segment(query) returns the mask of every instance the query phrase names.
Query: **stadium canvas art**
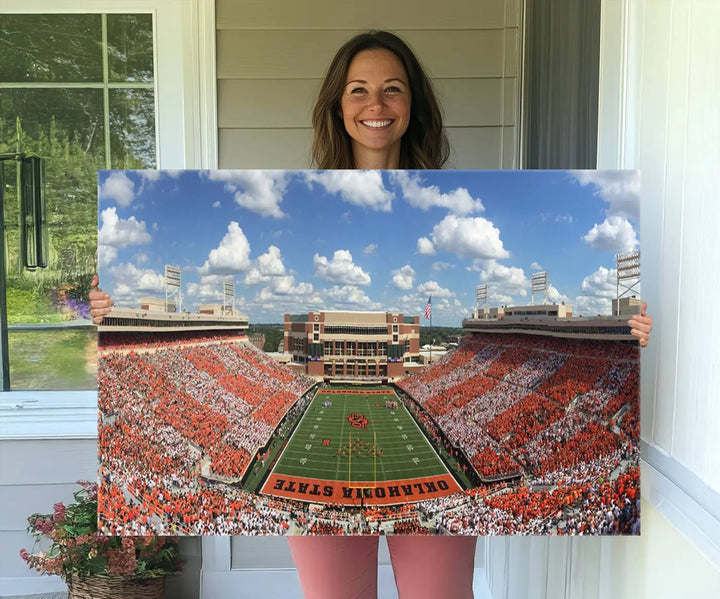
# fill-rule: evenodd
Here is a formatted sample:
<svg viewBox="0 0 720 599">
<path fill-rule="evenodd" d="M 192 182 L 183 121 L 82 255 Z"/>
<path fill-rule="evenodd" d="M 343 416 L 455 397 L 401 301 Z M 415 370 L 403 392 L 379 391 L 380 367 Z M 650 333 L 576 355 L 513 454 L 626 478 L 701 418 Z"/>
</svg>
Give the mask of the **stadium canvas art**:
<svg viewBox="0 0 720 599">
<path fill-rule="evenodd" d="M 626 321 L 639 307 L 639 174 L 631 171 L 100 171 L 99 176 L 99 276 L 115 305 L 99 328 L 99 525 L 107 534 L 639 534 L 639 350 Z"/>
</svg>

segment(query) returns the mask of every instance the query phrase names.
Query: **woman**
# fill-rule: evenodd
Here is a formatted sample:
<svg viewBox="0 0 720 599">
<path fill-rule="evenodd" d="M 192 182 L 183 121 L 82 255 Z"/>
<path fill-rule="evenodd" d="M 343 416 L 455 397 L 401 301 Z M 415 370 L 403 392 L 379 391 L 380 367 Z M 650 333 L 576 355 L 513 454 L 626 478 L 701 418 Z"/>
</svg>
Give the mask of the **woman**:
<svg viewBox="0 0 720 599">
<path fill-rule="evenodd" d="M 409 47 L 397 36 L 383 31 L 360 34 L 341 47 L 331 63 L 323 83 L 312 117 L 314 136 L 312 151 L 313 166 L 324 169 L 440 169 L 445 163 L 450 152 L 442 125 L 442 117 L 429 79 Z M 309 599 L 371 599 L 377 596 L 377 537 L 288 537 L 305 597 Z M 388 542 L 400 599 L 471 598 L 476 537 L 431 537 L 391 536 Z M 108 295 L 98 290 L 90 293 L 93 321 L 99 323 L 113 304 Z M 645 347 L 653 320 L 644 314 L 644 303 L 642 314 L 629 321 L 633 333 Z"/>
</svg>

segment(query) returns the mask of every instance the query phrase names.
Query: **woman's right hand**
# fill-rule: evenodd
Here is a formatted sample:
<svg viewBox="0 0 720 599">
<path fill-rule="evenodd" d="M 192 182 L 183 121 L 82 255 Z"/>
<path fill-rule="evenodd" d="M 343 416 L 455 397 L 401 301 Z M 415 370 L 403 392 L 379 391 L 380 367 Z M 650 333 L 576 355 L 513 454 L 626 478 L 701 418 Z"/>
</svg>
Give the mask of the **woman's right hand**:
<svg viewBox="0 0 720 599">
<path fill-rule="evenodd" d="M 90 308 L 90 314 L 94 324 L 100 324 L 105 316 L 109 313 L 113 305 L 114 305 L 108 293 L 104 292 L 98 288 L 99 278 L 98 280 L 98 275 L 94 275 L 91 285 L 91 290 L 89 294 Z"/>
</svg>

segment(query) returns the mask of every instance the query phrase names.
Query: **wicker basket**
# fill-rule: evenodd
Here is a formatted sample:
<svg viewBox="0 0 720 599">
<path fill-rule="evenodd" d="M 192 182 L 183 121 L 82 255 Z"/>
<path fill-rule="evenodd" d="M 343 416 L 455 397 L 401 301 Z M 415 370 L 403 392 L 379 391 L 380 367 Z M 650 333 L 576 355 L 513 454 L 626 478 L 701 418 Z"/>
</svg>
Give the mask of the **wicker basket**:
<svg viewBox="0 0 720 599">
<path fill-rule="evenodd" d="M 139 579 L 107 575 L 95 575 L 82 580 L 78 578 L 67 582 L 68 588 L 68 599 L 163 599 L 165 583 L 165 578 Z"/>
</svg>

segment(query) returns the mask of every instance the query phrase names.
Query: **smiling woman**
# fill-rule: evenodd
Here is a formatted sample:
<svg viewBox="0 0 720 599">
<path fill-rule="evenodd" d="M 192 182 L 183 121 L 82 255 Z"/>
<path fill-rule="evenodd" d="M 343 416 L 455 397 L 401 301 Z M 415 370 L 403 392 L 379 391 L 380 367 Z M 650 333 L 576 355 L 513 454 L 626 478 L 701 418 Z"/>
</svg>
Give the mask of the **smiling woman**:
<svg viewBox="0 0 720 599">
<path fill-rule="evenodd" d="M 351 139 L 353 155 L 357 158 L 362 154 L 361 160 L 369 166 L 380 169 L 389 168 L 394 164 L 399 164 L 401 140 L 408 127 L 410 115 L 411 95 L 406 73 L 399 59 L 390 50 L 380 49 L 359 52 L 352 61 L 348 69 L 346 85 L 341 98 L 341 112 L 345 128 Z"/>
<path fill-rule="evenodd" d="M 441 112 L 430 80 L 407 44 L 393 33 L 378 31 L 357 35 L 340 48 L 328 69 L 316 102 L 312 119 L 314 135 L 312 151 L 313 165 L 325 169 L 382 168 L 440 169 L 449 157 L 449 146 L 443 127 Z"/>
</svg>

